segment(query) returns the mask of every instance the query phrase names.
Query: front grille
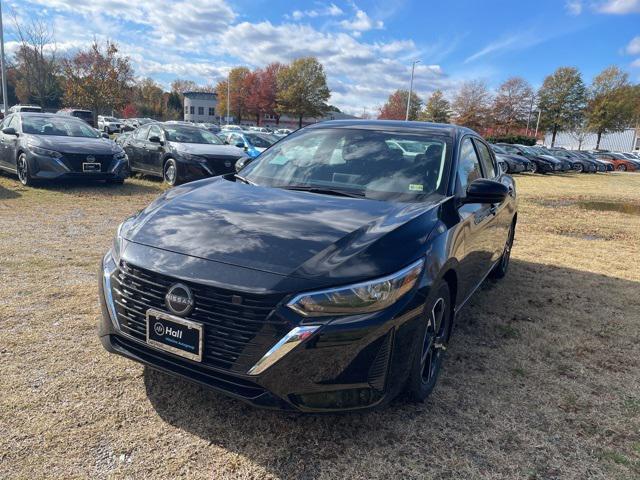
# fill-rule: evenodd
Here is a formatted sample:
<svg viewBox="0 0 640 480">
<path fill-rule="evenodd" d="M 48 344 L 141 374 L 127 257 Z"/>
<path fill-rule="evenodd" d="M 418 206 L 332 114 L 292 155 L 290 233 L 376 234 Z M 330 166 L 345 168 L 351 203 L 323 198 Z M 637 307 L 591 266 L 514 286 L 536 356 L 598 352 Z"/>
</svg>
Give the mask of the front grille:
<svg viewBox="0 0 640 480">
<path fill-rule="evenodd" d="M 204 324 L 204 340 L 203 363 L 215 367 L 245 373 L 276 343 L 289 331 L 287 322 L 275 315 L 274 310 L 282 298 L 280 295 L 262 295 L 248 294 L 187 282 L 180 280 L 191 288 L 194 296 L 194 308 L 188 319 Z M 113 293 L 119 324 L 123 331 L 141 340 L 146 340 L 146 311 L 150 308 L 166 311 L 164 299 L 169 287 L 179 280 L 122 262 L 112 279 Z"/>
<path fill-rule="evenodd" d="M 224 155 L 204 155 L 207 165 L 214 175 L 220 175 L 235 172 L 235 164 L 237 160 L 242 157 Z"/>
<path fill-rule="evenodd" d="M 92 163 L 101 163 L 101 172 L 107 172 L 111 163 L 113 160 L 113 155 L 103 155 L 81 154 L 77 154 L 63 153 L 63 157 L 61 159 L 66 166 L 73 172 L 83 172 L 82 164 L 87 162 Z M 87 157 L 93 157 L 93 159 L 87 159 Z"/>
</svg>

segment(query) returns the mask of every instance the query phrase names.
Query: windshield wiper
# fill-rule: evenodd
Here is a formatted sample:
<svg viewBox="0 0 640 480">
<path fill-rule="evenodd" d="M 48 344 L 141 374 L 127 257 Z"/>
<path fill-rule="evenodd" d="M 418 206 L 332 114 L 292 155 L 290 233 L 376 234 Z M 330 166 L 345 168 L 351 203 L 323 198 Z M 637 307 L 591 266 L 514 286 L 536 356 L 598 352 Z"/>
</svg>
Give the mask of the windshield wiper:
<svg viewBox="0 0 640 480">
<path fill-rule="evenodd" d="M 232 175 L 238 180 L 239 180 L 244 183 L 250 185 L 257 185 L 244 177 L 237 174 Z"/>
<path fill-rule="evenodd" d="M 281 188 L 289 190 L 302 191 L 314 193 L 331 195 L 348 197 L 353 198 L 360 198 L 365 197 L 364 192 L 347 191 L 343 190 L 327 188 L 320 187 L 316 187 L 300 185 L 283 185 L 276 188 Z"/>
</svg>

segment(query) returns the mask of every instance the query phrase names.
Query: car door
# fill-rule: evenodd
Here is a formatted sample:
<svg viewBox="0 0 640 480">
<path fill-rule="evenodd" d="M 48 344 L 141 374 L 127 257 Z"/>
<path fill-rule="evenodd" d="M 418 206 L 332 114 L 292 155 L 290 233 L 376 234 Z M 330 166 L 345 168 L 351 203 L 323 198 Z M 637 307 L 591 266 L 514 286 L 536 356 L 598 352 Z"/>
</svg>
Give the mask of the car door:
<svg viewBox="0 0 640 480">
<path fill-rule="evenodd" d="M 463 243 L 462 256 L 459 260 L 460 279 L 462 293 L 461 298 L 466 299 L 482 281 L 488 272 L 494 252 L 494 246 L 491 240 L 491 231 L 494 214 L 491 204 L 471 203 L 465 203 L 459 202 L 458 212 L 461 219 L 459 233 Z M 466 191 L 469 184 L 476 179 L 483 178 L 483 174 L 479 157 L 471 137 L 467 136 L 462 139 L 459 147 L 457 176 L 456 181 L 456 197 L 463 199 L 466 195 Z"/>
<path fill-rule="evenodd" d="M 0 132 L 0 140 L 1 146 L 0 155 L 0 164 L 5 168 L 15 171 L 17 159 L 16 156 L 17 153 L 18 135 L 11 135 Z M 19 133 L 19 123 L 18 115 L 12 115 L 3 121 L 2 126 L 4 128 L 13 128 Z"/>
<path fill-rule="evenodd" d="M 150 126 L 146 142 L 145 153 L 145 165 L 148 170 L 157 173 L 162 173 L 162 159 L 164 151 L 164 136 L 161 128 L 156 125 Z M 151 137 L 158 137 L 162 143 L 153 142 L 149 141 Z"/>
<path fill-rule="evenodd" d="M 126 143 L 125 150 L 129 159 L 130 167 L 134 170 L 146 170 L 144 160 L 144 156 L 146 143 L 146 139 L 148 134 L 149 126 L 144 126 L 135 130 L 131 136 L 131 139 Z"/>
<path fill-rule="evenodd" d="M 489 222 L 486 230 L 487 236 L 487 244 L 492 247 L 491 265 L 499 260 L 503 252 L 511 223 L 512 214 L 507 210 L 507 199 L 502 202 L 491 204 L 491 210 L 494 214 L 489 217 Z M 501 181 L 501 174 L 495 158 L 487 144 L 480 139 L 476 137 L 473 139 L 480 162 L 484 178 L 497 181 Z"/>
</svg>

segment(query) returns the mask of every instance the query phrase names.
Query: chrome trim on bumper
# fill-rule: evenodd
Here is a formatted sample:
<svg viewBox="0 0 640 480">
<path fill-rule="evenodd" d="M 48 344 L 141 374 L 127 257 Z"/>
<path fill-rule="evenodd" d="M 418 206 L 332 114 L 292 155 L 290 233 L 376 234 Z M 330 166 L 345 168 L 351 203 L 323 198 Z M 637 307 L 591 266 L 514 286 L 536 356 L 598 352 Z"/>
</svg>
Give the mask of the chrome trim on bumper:
<svg viewBox="0 0 640 480">
<path fill-rule="evenodd" d="M 266 353 L 248 372 L 249 375 L 259 375 L 281 359 L 297 346 L 311 337 L 316 330 L 320 328 L 319 324 L 318 326 L 300 326 L 293 329 L 289 332 Z"/>
<path fill-rule="evenodd" d="M 110 249 L 103 258 L 102 266 L 103 272 L 102 279 L 103 283 L 103 287 L 107 308 L 113 325 L 117 331 L 120 331 L 115 308 L 114 300 L 112 295 L 111 282 L 111 276 L 117 269 L 117 265 L 112 255 L 111 251 Z"/>
</svg>

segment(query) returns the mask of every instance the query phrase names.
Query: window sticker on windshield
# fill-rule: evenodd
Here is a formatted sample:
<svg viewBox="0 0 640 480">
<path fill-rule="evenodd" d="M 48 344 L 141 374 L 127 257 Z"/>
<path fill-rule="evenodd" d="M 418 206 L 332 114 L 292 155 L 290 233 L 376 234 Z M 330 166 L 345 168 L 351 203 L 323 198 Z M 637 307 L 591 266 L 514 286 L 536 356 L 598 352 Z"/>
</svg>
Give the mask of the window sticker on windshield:
<svg viewBox="0 0 640 480">
<path fill-rule="evenodd" d="M 279 155 L 272 158 L 269 162 L 269 164 L 282 165 L 286 164 L 289 160 L 285 155 Z"/>
<path fill-rule="evenodd" d="M 409 186 L 409 190 L 412 191 L 423 191 L 424 187 L 422 184 L 410 184 Z"/>
</svg>

